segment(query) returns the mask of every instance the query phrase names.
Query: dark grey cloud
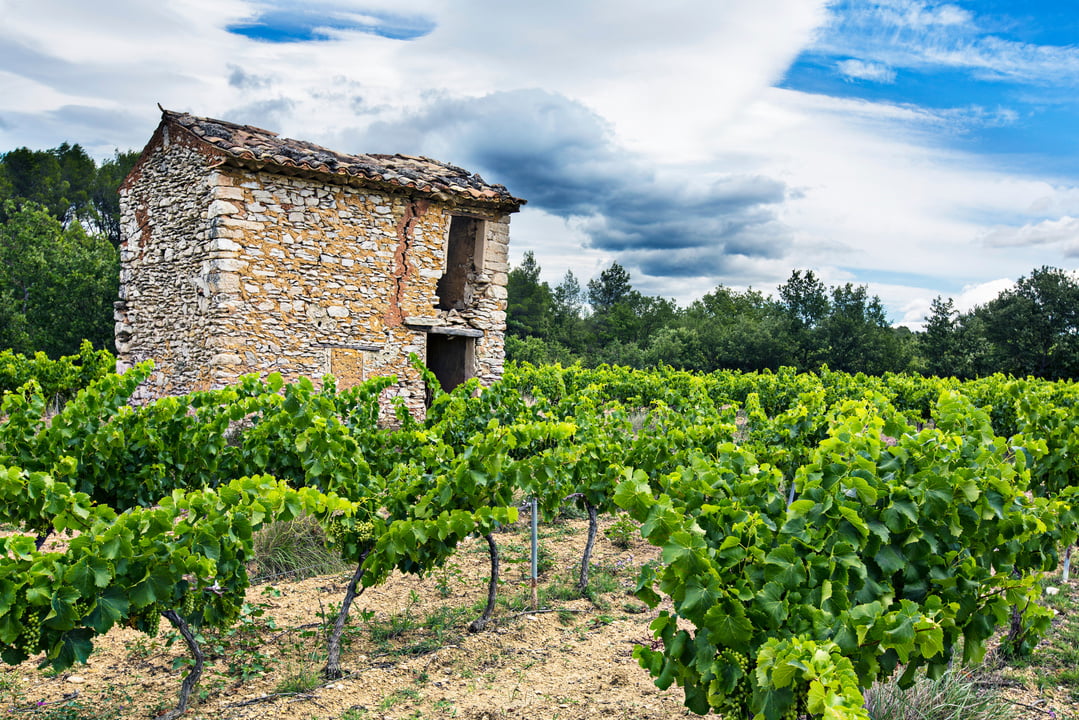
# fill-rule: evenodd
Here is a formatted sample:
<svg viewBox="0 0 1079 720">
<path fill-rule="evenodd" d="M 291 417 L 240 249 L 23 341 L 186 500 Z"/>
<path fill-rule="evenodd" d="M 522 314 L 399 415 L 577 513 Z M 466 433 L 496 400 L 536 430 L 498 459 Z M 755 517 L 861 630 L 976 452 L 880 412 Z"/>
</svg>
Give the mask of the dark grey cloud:
<svg viewBox="0 0 1079 720">
<path fill-rule="evenodd" d="M 285 125 L 296 103 L 293 99 L 281 97 L 252 102 L 226 111 L 222 116 L 229 118 L 241 118 L 244 124 L 251 125 L 268 129 L 278 128 Z"/>
<path fill-rule="evenodd" d="M 78 105 L 67 105 L 54 110 L 31 113 L 5 112 L 3 129 L 25 139 L 21 144 L 37 149 L 56 147 L 63 142 L 78 143 L 94 156 L 107 157 L 115 150 L 141 149 L 151 135 L 159 117 L 156 107 L 140 108 L 136 111 L 120 110 Z"/>
<path fill-rule="evenodd" d="M 227 67 L 229 71 L 228 81 L 229 85 L 235 88 L 243 90 L 255 90 L 269 87 L 272 83 L 271 77 L 248 72 L 238 65 L 230 64 Z"/>
<path fill-rule="evenodd" d="M 16 37 L 0 36 L 0 67 L 9 73 L 23 77 L 67 95 L 78 97 L 137 98 L 144 103 L 146 98 L 157 99 L 165 87 L 172 96 L 186 95 L 197 96 L 203 80 L 177 69 L 152 62 L 124 63 L 122 67 L 111 67 L 93 63 L 69 61 L 44 52 Z"/>
<path fill-rule="evenodd" d="M 658 175 L 643 157 L 618 146 L 606 121 L 585 106 L 560 95 L 538 89 L 496 93 L 475 99 L 434 99 L 422 112 L 393 122 L 377 123 L 353 141 L 356 149 L 425 154 L 458 163 L 508 187 L 516 195 L 526 198 L 531 206 L 558 216 L 577 219 L 593 247 L 634 258 L 636 267 L 647 275 L 700 276 L 720 273 L 729 266 L 725 259 L 729 255 L 766 259 L 782 256 L 789 243 L 786 229 L 776 219 L 777 206 L 788 197 L 784 183 L 759 175 L 728 175 L 706 182 L 694 177 L 676 178 Z"/>
</svg>

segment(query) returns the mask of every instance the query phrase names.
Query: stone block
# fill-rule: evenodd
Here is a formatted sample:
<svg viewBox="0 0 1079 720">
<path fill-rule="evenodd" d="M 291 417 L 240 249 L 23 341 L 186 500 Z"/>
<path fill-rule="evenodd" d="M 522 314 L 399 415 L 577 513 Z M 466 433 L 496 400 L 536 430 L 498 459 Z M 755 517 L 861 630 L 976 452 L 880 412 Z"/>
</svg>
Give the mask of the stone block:
<svg viewBox="0 0 1079 720">
<path fill-rule="evenodd" d="M 218 353 L 210 359 L 209 364 L 213 366 L 229 366 L 242 364 L 243 360 L 239 355 L 231 353 Z"/>
<path fill-rule="evenodd" d="M 235 258 L 223 257 L 225 258 L 215 258 L 208 260 L 206 264 L 211 271 L 224 272 L 237 272 L 245 269 L 249 265 L 246 261 Z"/>
<path fill-rule="evenodd" d="M 212 195 L 215 199 L 224 200 L 233 200 L 244 201 L 244 191 L 240 188 L 229 186 L 219 186 L 213 188 Z"/>
<path fill-rule="evenodd" d="M 239 208 L 234 204 L 224 200 L 213 200 L 207 209 L 207 217 L 211 218 L 219 216 L 229 215 L 233 215 L 239 212 Z"/>
</svg>

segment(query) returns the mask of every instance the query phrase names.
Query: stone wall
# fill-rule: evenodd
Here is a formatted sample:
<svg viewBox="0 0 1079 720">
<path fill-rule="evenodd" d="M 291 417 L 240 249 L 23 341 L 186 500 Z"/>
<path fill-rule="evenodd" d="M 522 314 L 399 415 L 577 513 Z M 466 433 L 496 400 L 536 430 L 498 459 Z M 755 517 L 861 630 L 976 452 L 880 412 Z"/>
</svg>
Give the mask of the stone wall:
<svg viewBox="0 0 1079 720">
<path fill-rule="evenodd" d="M 168 128 L 162 126 L 154 135 L 141 160 L 121 189 L 121 225 L 122 233 L 119 301 L 115 305 L 118 372 L 146 359 L 155 360 L 157 370 L 147 387 L 139 389 L 143 398 L 179 393 L 208 386 L 201 380 L 215 353 L 208 340 L 217 336 L 218 305 L 229 300 L 232 288 L 222 286 L 209 270 L 209 244 L 216 229 L 206 221 L 206 210 L 212 201 L 216 183 L 206 169 L 208 158 L 195 146 L 169 134 Z"/>
<path fill-rule="evenodd" d="M 394 391 L 415 411 L 423 412 L 423 385 L 408 363 L 409 352 L 425 357 L 428 332 L 455 328 L 483 336 L 474 338 L 475 375 L 486 385 L 501 377 L 505 326 L 508 216 L 405 195 L 224 164 L 209 151 L 169 141 L 166 126 L 122 191 L 123 225 L 121 300 L 117 305 L 117 347 L 123 366 L 152 357 L 159 367 L 150 390 L 156 396 L 223 385 L 246 373 L 279 372 L 288 380 L 334 372 L 342 388 L 374 376 L 395 374 L 402 380 Z M 439 309 L 436 288 L 445 271 L 451 215 L 476 217 L 482 238 L 482 264 L 467 275 L 468 305 L 457 309 Z"/>
</svg>

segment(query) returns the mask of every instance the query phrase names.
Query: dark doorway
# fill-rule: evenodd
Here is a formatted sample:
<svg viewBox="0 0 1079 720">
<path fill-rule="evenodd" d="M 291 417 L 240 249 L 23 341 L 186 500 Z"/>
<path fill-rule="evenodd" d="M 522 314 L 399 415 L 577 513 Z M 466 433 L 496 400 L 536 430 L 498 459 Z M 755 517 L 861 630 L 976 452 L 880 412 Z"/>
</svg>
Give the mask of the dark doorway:
<svg viewBox="0 0 1079 720">
<path fill-rule="evenodd" d="M 467 308 L 471 301 L 467 282 L 469 273 L 473 271 L 476 264 L 478 235 L 480 220 L 459 216 L 451 216 L 446 259 L 446 270 L 437 283 L 436 292 L 439 298 L 438 308 L 448 310 L 456 309 L 461 310 Z"/>
<path fill-rule="evenodd" d="M 474 357 L 475 338 L 467 337 L 427 333 L 426 365 L 435 375 L 444 391 L 448 392 L 474 375 Z"/>
</svg>

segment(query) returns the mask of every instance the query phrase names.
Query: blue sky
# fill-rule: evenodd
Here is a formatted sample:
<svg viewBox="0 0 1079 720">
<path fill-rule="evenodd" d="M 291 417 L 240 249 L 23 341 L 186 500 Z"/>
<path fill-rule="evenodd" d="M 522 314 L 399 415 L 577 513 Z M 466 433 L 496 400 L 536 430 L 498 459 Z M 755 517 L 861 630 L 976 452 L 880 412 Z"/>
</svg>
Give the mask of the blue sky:
<svg viewBox="0 0 1079 720">
<path fill-rule="evenodd" d="M 841 2 L 831 6 L 831 18 L 815 43 L 803 51 L 778 86 L 805 92 L 884 103 L 909 105 L 942 112 L 966 110 L 966 127 L 958 117 L 954 134 L 941 141 L 967 151 L 993 157 L 996 162 L 1022 170 L 1074 172 L 1079 148 L 1079 133 L 1074 132 L 1079 114 L 1079 45 L 1079 6 L 1058 2 L 1007 2 L 999 0 L 968 1 L 936 4 Z"/>
<path fill-rule="evenodd" d="M 0 150 L 79 142 L 99 156 L 145 144 L 158 120 L 156 105 L 260 126 L 343 151 L 420 153 L 461 165 L 531 201 L 512 223 L 512 257 L 532 249 L 552 284 L 569 269 L 585 281 L 615 260 L 628 267 L 639 290 L 688 302 L 720 285 L 771 291 L 795 269 L 812 269 L 829 284 L 863 283 L 881 297 L 894 321 L 917 325 L 936 295 L 954 297 L 961 308 L 985 301 L 1037 266 L 1079 268 L 1079 5 L 1067 2 L 992 0 L 743 0 L 648 3 L 631 0 L 555 0 L 528 4 L 483 0 L 174 0 L 168 3 L 0 0 Z"/>
</svg>

